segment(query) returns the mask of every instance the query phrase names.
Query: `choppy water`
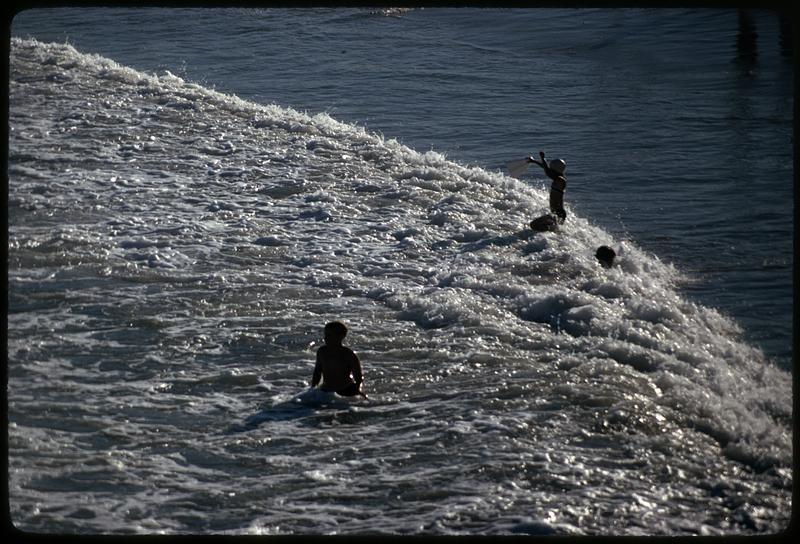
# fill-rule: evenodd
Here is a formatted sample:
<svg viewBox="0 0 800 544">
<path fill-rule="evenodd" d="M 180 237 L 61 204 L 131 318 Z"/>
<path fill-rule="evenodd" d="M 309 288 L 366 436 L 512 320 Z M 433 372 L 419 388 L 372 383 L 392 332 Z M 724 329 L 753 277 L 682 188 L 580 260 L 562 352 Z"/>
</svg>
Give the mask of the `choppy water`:
<svg viewBox="0 0 800 544">
<path fill-rule="evenodd" d="M 458 162 L 496 170 L 511 160 L 541 150 L 568 159 L 570 183 L 566 206 L 620 239 L 629 239 L 685 272 L 690 280 L 680 288 L 696 301 L 718 309 L 743 324 L 745 336 L 787 370 L 792 367 L 793 113 L 792 36 L 786 18 L 770 10 L 699 9 L 615 10 L 571 9 L 491 10 L 449 9 L 389 10 L 351 9 L 279 10 L 215 9 L 64 9 L 26 10 L 13 19 L 13 35 L 75 45 L 81 51 L 100 54 L 130 67 L 151 72 L 169 71 L 193 82 L 263 104 L 273 103 L 314 114 L 324 113 L 386 135 L 422 152 L 433 149 Z M 541 185 L 541 172 L 525 179 Z"/>
<path fill-rule="evenodd" d="M 522 227 L 547 205 L 545 186 L 402 143 L 324 113 L 314 114 L 225 94 L 166 72 L 141 72 L 68 45 L 13 39 L 10 68 L 8 369 L 10 507 L 15 526 L 27 531 L 68 533 L 451 534 L 745 534 L 781 531 L 791 519 L 791 376 L 749 343 L 738 323 L 684 293 L 692 274 L 602 227 L 576 203 L 562 234 L 531 234 Z M 323 324 L 341 318 L 352 328 L 347 341 L 362 358 L 371 400 L 317 405 L 291 402 L 309 381 Z M 599 242 L 623 248 L 618 266 L 606 271 L 592 257 Z"/>
</svg>

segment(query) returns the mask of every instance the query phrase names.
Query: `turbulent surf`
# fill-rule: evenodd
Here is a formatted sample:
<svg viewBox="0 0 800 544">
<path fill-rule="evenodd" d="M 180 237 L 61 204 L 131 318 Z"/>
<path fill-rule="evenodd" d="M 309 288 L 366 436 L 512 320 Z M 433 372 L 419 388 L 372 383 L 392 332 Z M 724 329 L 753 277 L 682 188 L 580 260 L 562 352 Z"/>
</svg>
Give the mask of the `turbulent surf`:
<svg viewBox="0 0 800 544">
<path fill-rule="evenodd" d="M 546 190 L 490 170 L 460 164 L 435 151 L 422 152 L 328 116 L 242 100 L 170 74 L 142 73 L 70 46 L 13 38 L 10 53 L 8 240 L 9 500 L 15 526 L 33 532 L 304 534 L 747 534 L 781 531 L 791 519 L 792 461 L 791 377 L 742 340 L 740 327 L 729 318 L 680 296 L 681 271 L 573 213 L 559 233 L 531 233 L 526 225 L 548 207 Z M 317 407 L 293 406 L 290 400 L 308 386 L 324 323 L 340 318 L 352 329 L 346 342 L 362 359 L 370 402 Z M 599 244 L 618 248 L 617 265 L 606 270 L 593 257 Z"/>
</svg>

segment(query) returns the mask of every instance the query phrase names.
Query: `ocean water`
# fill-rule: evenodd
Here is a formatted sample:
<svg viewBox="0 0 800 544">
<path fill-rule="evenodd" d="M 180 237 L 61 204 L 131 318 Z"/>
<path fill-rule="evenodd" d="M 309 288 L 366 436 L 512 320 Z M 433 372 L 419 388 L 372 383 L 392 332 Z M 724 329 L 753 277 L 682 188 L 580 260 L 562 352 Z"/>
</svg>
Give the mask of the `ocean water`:
<svg viewBox="0 0 800 544">
<path fill-rule="evenodd" d="M 723 10 L 415 10 L 73 9 L 24 11 L 13 20 L 9 81 L 8 336 L 9 503 L 16 528 L 35 533 L 736 535 L 780 532 L 792 518 L 792 69 L 790 39 L 775 12 Z M 343 319 L 351 329 L 347 342 L 362 359 L 370 400 L 307 399 L 306 390 L 325 321 Z M 538 171 L 512 179 L 503 165 L 542 149 L 568 161 L 567 222 L 559 234 L 527 232 L 526 224 L 547 207 L 547 185 Z M 619 249 L 617 266 L 604 270 L 592 257 L 600 243 Z"/>
</svg>

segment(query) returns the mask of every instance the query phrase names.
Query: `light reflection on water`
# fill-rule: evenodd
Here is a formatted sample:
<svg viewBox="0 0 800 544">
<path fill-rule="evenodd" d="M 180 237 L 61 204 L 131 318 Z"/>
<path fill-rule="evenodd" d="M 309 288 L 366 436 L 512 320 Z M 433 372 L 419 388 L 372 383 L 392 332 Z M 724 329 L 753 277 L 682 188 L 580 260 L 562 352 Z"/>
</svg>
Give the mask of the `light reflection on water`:
<svg viewBox="0 0 800 544">
<path fill-rule="evenodd" d="M 787 376 L 764 369 L 761 357 L 738 339 L 729 321 L 678 298 L 672 285 L 681 274 L 637 247 L 652 249 L 635 235 L 619 268 L 605 273 L 591 259 L 595 242 L 622 238 L 590 225 L 580 179 L 592 170 L 575 162 L 573 221 L 564 236 L 512 237 L 546 199 L 545 192 L 383 142 L 323 118 L 317 124 L 282 110 L 268 114 L 252 105 L 232 116 L 230 101 L 201 93 L 193 98 L 203 108 L 153 108 L 152 96 L 100 78 L 122 121 L 138 110 L 152 112 L 143 136 L 156 135 L 160 147 L 107 157 L 104 167 L 126 182 L 94 186 L 95 166 L 79 163 L 81 145 L 90 145 L 97 118 L 92 108 L 74 137 L 52 132 L 50 143 L 69 142 L 76 152 L 33 161 L 40 179 L 22 169 L 13 170 L 10 199 L 9 342 L 10 485 L 14 518 L 36 531 L 358 533 L 379 529 L 388 533 L 735 534 L 780 529 L 789 510 L 791 394 Z M 364 360 L 371 402 L 325 408 L 287 405 L 308 383 L 322 323 L 344 315 L 351 326 L 349 341 Z M 224 127 L 224 140 L 197 149 L 175 166 L 185 147 L 168 136 L 178 127 L 203 139 L 209 127 Z M 45 68 L 74 78 L 61 92 L 77 112 L 92 92 L 81 86 L 81 69 L 55 65 Z M 663 243 L 675 243 L 675 254 L 692 254 L 674 217 L 666 213 Z M 26 111 L 63 127 L 36 99 L 36 85 L 27 89 Z M 42 180 L 60 179 L 67 167 L 79 182 L 44 196 Z M 12 139 L 12 158 L 36 157 L 41 145 Z M 291 191 L 259 192 L 259 187 L 279 188 L 288 178 L 306 180 Z M 247 167 L 254 156 L 270 158 L 252 178 Z M 101 195 L 91 215 L 81 210 L 88 194 Z M 251 120 L 261 114 L 259 140 L 252 139 Z M 77 226 L 54 230 L 52 217 Z M 30 80 L 49 88 L 35 69 Z M 24 117 L 12 117 L 13 126 L 27 126 Z M 165 82 L 168 104 L 176 91 Z M 213 154 L 224 147 L 242 153 Z M 517 203 L 498 210 L 496 201 Z M 248 428 L 250 416 L 264 419 Z"/>
</svg>

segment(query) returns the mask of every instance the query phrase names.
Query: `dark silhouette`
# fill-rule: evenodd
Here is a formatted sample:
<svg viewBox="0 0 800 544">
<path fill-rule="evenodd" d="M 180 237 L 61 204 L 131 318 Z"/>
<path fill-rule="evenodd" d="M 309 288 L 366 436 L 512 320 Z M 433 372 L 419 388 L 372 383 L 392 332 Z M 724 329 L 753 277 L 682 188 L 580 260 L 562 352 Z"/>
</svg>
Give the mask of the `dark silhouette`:
<svg viewBox="0 0 800 544">
<path fill-rule="evenodd" d="M 360 390 L 363 379 L 361 364 L 355 353 L 349 348 L 341 345 L 348 331 L 346 326 L 339 321 L 326 324 L 324 331 L 325 345 L 319 348 L 316 355 L 316 362 L 311 383 L 312 388 L 316 387 L 322 378 L 323 382 L 320 387 L 321 391 L 334 392 L 343 396 L 351 396 L 360 395 L 366 397 Z"/>
<path fill-rule="evenodd" d="M 736 60 L 744 74 L 749 75 L 758 63 L 758 58 L 757 43 L 758 35 L 756 31 L 755 25 L 749 12 L 743 9 L 738 9 L 737 53 Z"/>
<path fill-rule="evenodd" d="M 562 159 L 556 159 L 552 161 L 546 161 L 544 152 L 540 150 L 540 155 L 541 161 L 528 157 L 529 162 L 532 162 L 542 167 L 545 173 L 552 181 L 550 193 L 550 210 L 558 219 L 560 224 L 564 222 L 567 215 L 564 209 L 564 194 L 567 185 L 567 181 L 564 175 L 566 164 Z"/>
<path fill-rule="evenodd" d="M 753 75 L 753 71 L 758 67 L 758 41 L 759 35 L 756 29 L 756 23 L 752 11 L 748 9 L 738 8 L 738 30 L 736 38 L 736 55 L 735 60 L 743 74 L 749 76 Z M 784 6 L 776 8 L 774 12 L 778 19 L 778 43 L 781 56 L 790 62 L 794 55 L 794 27 L 793 8 Z"/>
<path fill-rule="evenodd" d="M 792 59 L 794 46 L 792 12 L 784 7 L 778 10 L 779 24 L 779 43 L 782 56 L 790 60 Z"/>
<path fill-rule="evenodd" d="M 531 229 L 538 232 L 542 232 L 546 231 L 553 232 L 558 232 L 558 221 L 557 217 L 551 214 L 546 214 L 530 222 L 530 227 Z"/>
<path fill-rule="evenodd" d="M 610 268 L 613 264 L 614 260 L 616 256 L 616 252 L 608 246 L 603 245 L 598 248 L 595 255 L 596 257 L 603 267 Z"/>
<path fill-rule="evenodd" d="M 541 160 L 537 160 L 532 157 L 527 157 L 526 161 L 530 163 L 534 163 L 542 167 L 546 175 L 552 180 L 549 203 L 551 213 L 548 213 L 531 221 L 530 227 L 533 231 L 540 232 L 557 232 L 559 229 L 559 225 L 564 223 L 567 215 L 564 209 L 564 193 L 567 184 L 566 177 L 563 175 L 566 167 L 565 161 L 561 159 L 556 159 L 548 162 L 545 158 L 545 153 L 540 150 L 540 156 Z"/>
</svg>

